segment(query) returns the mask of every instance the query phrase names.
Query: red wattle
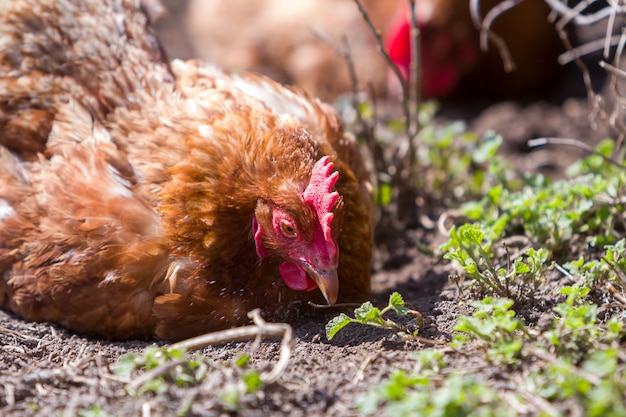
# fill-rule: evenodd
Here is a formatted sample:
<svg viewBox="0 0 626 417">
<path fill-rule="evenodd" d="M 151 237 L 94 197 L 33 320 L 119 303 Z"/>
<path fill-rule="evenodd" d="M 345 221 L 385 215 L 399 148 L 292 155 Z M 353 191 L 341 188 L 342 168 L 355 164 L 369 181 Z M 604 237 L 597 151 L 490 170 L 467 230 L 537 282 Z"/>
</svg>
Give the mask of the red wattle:
<svg viewBox="0 0 626 417">
<path fill-rule="evenodd" d="M 317 284 L 309 277 L 304 270 L 297 265 L 289 262 L 283 262 L 279 268 L 279 272 L 283 281 L 288 288 L 298 291 L 304 291 L 302 290 L 310 291 L 317 288 Z"/>
</svg>

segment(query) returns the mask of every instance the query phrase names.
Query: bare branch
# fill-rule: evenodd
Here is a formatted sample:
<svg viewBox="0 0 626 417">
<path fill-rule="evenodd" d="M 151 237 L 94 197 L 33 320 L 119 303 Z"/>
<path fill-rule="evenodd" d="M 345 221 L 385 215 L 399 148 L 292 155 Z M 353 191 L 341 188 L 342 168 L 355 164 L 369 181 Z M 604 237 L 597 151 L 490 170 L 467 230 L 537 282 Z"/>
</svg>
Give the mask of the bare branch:
<svg viewBox="0 0 626 417">
<path fill-rule="evenodd" d="M 501 37 L 491 30 L 492 23 L 502 14 L 524 1 L 525 0 L 507 0 L 500 3 L 489 10 L 484 19 L 481 17 L 480 8 L 480 0 L 470 0 L 470 12 L 476 28 L 480 30 L 480 44 L 481 50 L 488 51 L 488 41 L 491 41 L 496 47 L 503 61 L 505 72 L 511 72 L 516 69 L 516 65 L 507 46 L 505 41 Z"/>
<path fill-rule="evenodd" d="M 611 34 L 613 33 L 615 24 L 616 14 L 616 9 L 613 7 L 611 7 L 605 35 L 605 43 L 603 53 L 603 57 L 608 60 L 611 44 Z"/>
<path fill-rule="evenodd" d="M 173 349 L 185 348 L 188 350 L 196 350 L 207 346 L 225 343 L 265 337 L 282 337 L 280 357 L 273 369 L 269 372 L 261 373 L 260 378 L 265 383 L 270 383 L 274 382 L 282 375 L 290 359 L 294 341 L 292 327 L 285 323 L 266 323 L 261 316 L 259 308 L 248 313 L 248 316 L 253 320 L 254 325 L 235 328 L 211 333 L 192 338 L 168 346 Z"/>
<path fill-rule="evenodd" d="M 552 10 L 563 16 L 572 16 L 567 20 L 578 26 L 588 26 L 594 24 L 607 18 L 612 12 L 609 7 L 603 8 L 592 14 L 584 15 L 580 13 L 583 9 L 589 5 L 591 1 L 582 2 L 573 9 L 563 2 L 558 0 L 544 0 Z M 617 15 L 626 14 L 626 6 L 611 6 L 614 8 Z M 585 4 L 581 9 L 580 4 Z"/>
<path fill-rule="evenodd" d="M 577 4 L 576 4 L 574 8 L 568 8 L 567 13 L 563 14 L 561 19 L 559 19 L 556 25 L 557 30 L 562 30 L 569 24 L 574 21 L 577 17 L 582 15 L 582 12 L 588 5 L 595 0 L 584 0 Z"/>
<path fill-rule="evenodd" d="M 607 39 L 605 38 L 592 41 L 574 48 L 569 49 L 558 57 L 558 64 L 565 65 L 579 58 L 597 51 L 602 50 L 608 45 L 611 46 L 617 45 L 620 41 L 621 35 L 614 35 Z"/>
<path fill-rule="evenodd" d="M 407 137 L 408 143 L 407 156 L 402 159 L 408 163 L 404 163 L 408 171 L 407 181 L 412 182 L 415 169 L 415 151 L 417 147 L 416 139 L 419 132 L 419 118 L 420 96 L 419 92 L 420 80 L 420 50 L 419 39 L 420 35 L 417 20 L 415 8 L 415 0 L 408 0 L 410 10 L 409 19 L 411 26 L 410 36 L 411 54 L 408 84 L 408 102 L 409 114 L 407 122 Z"/>
<path fill-rule="evenodd" d="M 618 167 L 622 169 L 626 169 L 626 167 L 620 163 L 598 152 L 590 146 L 585 143 L 575 139 L 569 138 L 535 138 L 537 139 L 532 139 L 527 142 L 529 147 L 536 147 L 543 146 L 549 144 L 557 145 L 561 145 L 573 147 L 580 149 L 590 154 L 596 155 L 601 157 L 605 161 Z"/>
<path fill-rule="evenodd" d="M 420 67 L 420 46 L 419 41 L 420 33 L 416 15 L 416 5 L 415 0 L 408 0 L 410 9 L 411 37 L 411 58 L 409 75 L 409 103 L 413 105 L 413 109 L 414 113 L 409 122 L 413 126 L 409 133 L 409 138 L 411 139 L 417 135 L 419 128 L 418 117 L 420 102 L 419 90 L 421 74 Z"/>
<path fill-rule="evenodd" d="M 364 8 L 360 0 L 353 0 L 362 16 L 375 38 L 379 52 L 382 54 L 388 67 L 392 70 L 399 81 L 401 85 L 404 96 L 408 96 L 407 90 L 408 86 L 396 64 L 392 60 L 385 48 L 381 33 L 375 26 L 368 13 Z"/>
<path fill-rule="evenodd" d="M 406 138 L 394 151 L 386 166 L 386 171 L 391 177 L 391 182 L 397 186 L 394 190 L 394 200 L 401 196 L 408 196 L 414 193 L 414 180 L 416 142 L 419 129 L 419 30 L 415 13 L 415 0 L 409 0 L 409 20 L 411 27 L 411 62 L 410 73 L 406 81 L 384 47 L 381 33 L 376 29 L 367 12 L 363 7 L 360 0 L 354 0 L 363 18 L 375 37 L 378 48 L 400 84 L 402 92 L 402 108 L 405 121 L 404 125 Z"/>
<path fill-rule="evenodd" d="M 378 179 L 376 173 L 387 170 L 381 146 L 377 141 L 375 135 L 375 127 L 378 121 L 378 117 L 376 111 L 376 96 L 371 84 L 369 84 L 370 89 L 369 93 L 374 115 L 369 123 L 363 115 L 359 101 L 359 84 L 355 66 L 347 36 L 342 36 L 342 46 L 338 44 L 326 34 L 314 27 L 311 27 L 311 31 L 315 36 L 334 50 L 346 62 L 351 83 L 351 90 L 350 99 L 351 105 L 356 113 L 358 134 L 362 136 L 366 143 L 370 158 L 375 169 L 374 173 L 371 176 L 374 186 L 378 186 Z"/>
<path fill-rule="evenodd" d="M 581 72 L 586 91 L 587 91 L 588 100 L 593 111 L 592 118 L 596 116 L 598 112 L 603 111 L 602 97 L 595 93 L 592 86 L 591 77 L 588 67 L 585 64 L 577 55 L 573 57 L 574 62 Z M 564 28 L 564 18 L 554 26 L 565 48 L 569 51 L 573 49 L 573 46 L 567 32 Z M 571 20 L 574 17 L 569 15 L 566 17 Z M 572 11 L 571 13 L 576 13 Z"/>
</svg>

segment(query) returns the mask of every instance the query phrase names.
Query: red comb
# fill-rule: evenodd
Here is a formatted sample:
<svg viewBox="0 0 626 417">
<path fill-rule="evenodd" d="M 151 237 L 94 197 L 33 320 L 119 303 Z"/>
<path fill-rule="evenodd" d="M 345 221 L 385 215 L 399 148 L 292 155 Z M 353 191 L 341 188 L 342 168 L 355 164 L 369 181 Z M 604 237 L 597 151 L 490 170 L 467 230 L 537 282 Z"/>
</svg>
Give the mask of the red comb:
<svg viewBox="0 0 626 417">
<path fill-rule="evenodd" d="M 302 195 L 305 202 L 312 206 L 316 212 L 324 234 L 324 238 L 328 241 L 332 239 L 332 234 L 331 225 L 334 215 L 331 210 L 338 200 L 339 196 L 338 192 L 332 191 L 339 176 L 338 172 L 333 172 L 334 164 L 330 162 L 328 156 L 324 156 L 314 165 L 309 184 L 304 191 Z"/>
<path fill-rule="evenodd" d="M 408 72 L 411 61 L 411 27 L 408 19 L 403 14 L 402 18 L 394 23 L 390 32 L 392 36 L 387 40 L 386 47 L 391 59 L 401 72 L 405 80 L 408 76 Z"/>
</svg>

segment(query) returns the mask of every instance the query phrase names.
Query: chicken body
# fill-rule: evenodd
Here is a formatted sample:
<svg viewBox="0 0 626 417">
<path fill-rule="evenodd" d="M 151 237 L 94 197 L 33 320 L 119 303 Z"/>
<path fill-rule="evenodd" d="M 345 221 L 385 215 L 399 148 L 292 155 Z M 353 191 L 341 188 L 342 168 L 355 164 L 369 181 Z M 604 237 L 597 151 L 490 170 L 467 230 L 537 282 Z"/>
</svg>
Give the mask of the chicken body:
<svg viewBox="0 0 626 417">
<path fill-rule="evenodd" d="M 376 94 L 384 95 L 387 85 L 386 64 L 376 45 L 375 39 L 352 0 L 192 0 L 189 4 L 187 27 L 189 37 L 200 57 L 227 69 L 260 71 L 276 79 L 296 84 L 312 94 L 328 99 L 335 99 L 339 94 L 350 92 L 352 83 L 346 63 L 335 50 L 317 35 L 320 34 L 342 48 L 348 43 L 352 59 L 361 89 L 369 89 L 370 85 Z M 384 31 L 406 0 L 362 0 L 364 6 L 377 28 Z"/>
<path fill-rule="evenodd" d="M 362 301 L 369 292 L 369 270 L 372 241 L 372 204 L 368 177 L 354 141 L 343 132 L 337 115 L 329 106 L 257 75 L 230 74 L 193 62 L 167 61 L 149 26 L 149 14 L 154 5 L 127 0 L 20 0 L 0 3 L 0 304 L 29 320 L 53 321 L 85 335 L 117 339 L 152 337 L 174 340 L 245 323 L 250 309 L 260 307 L 268 318 L 284 318 L 309 302 Z"/>
<path fill-rule="evenodd" d="M 191 0 L 187 18 L 189 37 L 200 57 L 228 69 L 260 71 L 276 79 L 295 83 L 311 93 L 332 100 L 342 93 L 351 92 L 352 84 L 347 65 L 337 52 L 315 34 L 320 33 L 342 47 L 348 44 L 360 89 L 380 95 L 401 96 L 400 83 L 389 69 L 377 47 L 375 39 L 353 0 Z M 487 53 L 480 50 L 479 33 L 470 17 L 470 0 L 418 0 L 414 8 L 419 29 L 420 73 L 420 93 L 422 97 L 440 99 L 450 97 L 525 98 L 530 95 L 544 93 L 558 78 L 561 70 L 556 57 L 564 50 L 555 28 L 547 20 L 550 10 L 543 0 L 525 0 L 493 21 L 492 29 L 507 45 L 518 69 L 507 73 L 498 49 L 491 42 Z M 406 78 L 409 71 L 411 48 L 408 2 L 404 0 L 361 0 L 362 4 L 383 38 L 392 59 Z M 480 0 L 480 12 L 483 17 L 503 0 Z"/>
</svg>

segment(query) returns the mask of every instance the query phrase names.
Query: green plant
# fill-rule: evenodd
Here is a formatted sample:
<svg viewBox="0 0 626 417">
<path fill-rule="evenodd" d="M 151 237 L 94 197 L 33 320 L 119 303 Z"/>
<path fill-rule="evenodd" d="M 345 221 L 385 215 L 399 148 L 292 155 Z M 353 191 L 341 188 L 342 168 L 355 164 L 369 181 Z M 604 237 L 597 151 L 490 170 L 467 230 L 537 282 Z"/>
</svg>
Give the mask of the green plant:
<svg viewBox="0 0 626 417">
<path fill-rule="evenodd" d="M 136 379 L 126 388 L 130 393 L 139 396 L 147 392 L 162 393 L 168 389 L 168 382 L 183 386 L 201 383 L 208 374 L 211 363 L 199 354 L 192 357 L 186 354 L 183 348 L 177 349 L 154 346 L 147 347 L 141 354 L 136 353 L 124 355 L 115 366 L 115 372 L 122 376 L 130 376 L 134 371 L 141 370 L 146 372 Z M 227 383 L 218 393 L 222 405 L 226 411 L 236 411 L 239 406 L 241 397 L 248 393 L 253 393 L 261 389 L 263 385 L 259 372 L 253 369 L 246 369 L 250 358 L 244 353 L 239 353 L 232 362 L 233 368 L 240 370 L 235 374 L 240 377 L 234 382 Z"/>
<path fill-rule="evenodd" d="M 400 139 L 404 144 L 406 138 L 406 118 L 391 118 L 377 124 L 375 130 L 373 126 L 377 113 L 370 102 L 345 103 L 341 106 L 344 119 L 368 146 L 374 159 L 373 164 L 376 168 L 377 186 L 374 191 L 374 199 L 377 204 L 386 206 L 393 202 L 400 193 L 398 188 L 409 186 L 414 189 L 421 195 L 443 202 L 445 206 L 457 205 L 461 202 L 480 197 L 495 184 L 504 183 L 511 187 L 518 186 L 517 177 L 510 165 L 495 156 L 502 143 L 502 136 L 492 131 L 486 132 L 483 136 L 467 131 L 465 123 L 458 121 L 454 121 L 443 124 L 434 123 L 433 120 L 438 110 L 438 104 L 432 100 L 420 103 L 416 122 L 419 127 L 414 138 L 415 150 L 413 166 L 417 174 L 401 179 L 398 170 L 398 154 L 406 155 L 404 146 L 396 144 Z"/>
<path fill-rule="evenodd" d="M 256 392 L 264 387 L 259 372 L 254 369 L 246 369 L 250 361 L 249 356 L 243 353 L 239 353 L 234 359 L 235 366 L 242 369 L 243 371 L 240 376 L 239 381 L 226 384 L 226 385 L 219 393 L 220 401 L 225 410 L 233 412 L 237 411 L 239 409 L 242 397 L 247 394 Z"/>
<path fill-rule="evenodd" d="M 493 260 L 496 257 L 491 243 L 495 238 L 501 234 L 501 228 L 505 224 L 500 222 L 497 227 L 491 229 L 487 236 L 478 225 L 465 224 L 457 228 L 452 226 L 449 241 L 440 248 L 446 252 L 443 258 L 458 262 L 466 274 L 475 280 L 482 292 L 494 294 L 500 297 L 510 297 L 516 301 L 520 301 L 531 298 L 542 281 L 542 268 L 548 257 L 548 251 L 542 248 L 537 250 L 528 247 L 506 268 L 496 266 Z"/>
<path fill-rule="evenodd" d="M 381 412 L 387 416 L 413 416 L 418 415 L 427 417 L 442 416 L 514 416 L 513 412 L 505 403 L 497 392 L 474 377 L 457 373 L 441 373 L 447 368 L 441 352 L 430 350 L 425 350 L 415 354 L 416 364 L 415 369 L 409 373 L 402 371 L 394 371 L 386 381 L 379 385 L 374 387 L 366 394 L 358 398 L 355 405 L 360 412 L 368 415 Z"/>
<path fill-rule="evenodd" d="M 611 347 L 604 347 L 590 353 L 582 363 L 580 368 L 567 361 L 559 360 L 552 360 L 544 367 L 532 371 L 526 382 L 528 389 L 547 400 L 555 402 L 567 402 L 583 412 L 585 416 L 598 417 L 604 416 L 615 417 L 626 415 L 626 399 L 624 395 L 626 388 L 626 365 L 619 358 L 622 353 L 619 348 Z"/>
<path fill-rule="evenodd" d="M 416 335 L 417 331 L 410 332 L 407 328 L 389 319 L 383 318 L 385 314 L 392 310 L 399 316 L 405 316 L 410 313 L 415 315 L 420 320 L 422 315 L 411 310 L 404 305 L 404 301 L 402 297 L 399 293 L 395 292 L 390 295 L 388 305 L 382 309 L 373 306 L 371 302 L 366 302 L 354 310 L 355 318 L 352 318 L 343 313 L 329 321 L 326 325 L 326 335 L 329 341 L 342 329 L 350 323 L 355 323 L 394 330 L 403 335 Z"/>
<path fill-rule="evenodd" d="M 454 328 L 456 333 L 452 345 L 457 348 L 471 340 L 480 340 L 488 344 L 487 359 L 496 363 L 511 364 L 519 363 L 523 344 L 529 335 L 523 323 L 515 316 L 515 312 L 509 309 L 513 306 L 513 300 L 501 298 L 487 297 L 471 304 L 477 310 L 471 317 L 461 316 Z"/>
<path fill-rule="evenodd" d="M 422 415 L 427 416 L 520 416 L 531 415 L 564 417 L 575 410 L 586 416 L 622 416 L 626 411 L 626 365 L 622 343 L 626 335 L 624 319 L 616 315 L 601 326 L 592 316 L 578 307 L 589 305 L 584 301 L 589 289 L 578 287 L 566 287 L 561 291 L 568 299 L 554 308 L 557 317 L 545 331 L 530 331 L 511 309 L 512 300 L 488 297 L 473 304 L 477 311 L 470 317 L 461 316 L 455 329 L 454 352 L 461 352 L 465 349 L 486 349 L 486 359 L 495 367 L 504 366 L 504 370 L 492 369 L 495 375 L 507 375 L 511 383 L 503 385 L 501 381 L 490 379 L 482 380 L 449 368 L 443 352 L 429 349 L 414 354 L 415 363 L 412 371 L 394 370 L 385 381 L 373 387 L 356 401 L 355 406 L 361 413 L 394 416 Z M 575 344 L 570 347 L 571 351 L 578 350 L 578 355 L 555 350 L 552 332 L 560 332 L 565 339 L 577 332 L 576 340 L 587 339 L 586 345 Z M 512 402 L 518 407 L 508 407 Z"/>
<path fill-rule="evenodd" d="M 111 416 L 111 415 L 102 410 L 99 405 L 93 405 L 90 409 L 86 410 L 82 410 L 78 412 L 78 416 L 81 417 L 107 417 Z"/>
<path fill-rule="evenodd" d="M 613 245 L 605 245 L 603 249 L 607 252 L 598 259 L 586 260 L 581 256 L 576 260 L 568 262 L 563 266 L 572 274 L 578 275 L 583 278 L 585 286 L 592 287 L 601 287 L 605 284 L 611 282 L 615 282 L 622 286 L 626 286 L 626 249 L 626 239 L 621 239 Z"/>
<path fill-rule="evenodd" d="M 543 336 L 553 345 L 555 350 L 561 357 L 565 357 L 576 363 L 585 358 L 588 352 L 592 352 L 604 343 L 615 340 L 623 329 L 623 322 L 614 317 L 607 322 L 605 326 L 600 326 L 597 322 L 597 315 L 598 305 L 583 300 L 591 290 L 587 287 L 574 286 L 561 288 L 558 293 L 567 295 L 566 301 L 556 305 L 553 310 L 556 314 L 552 328 L 545 332 Z"/>
<path fill-rule="evenodd" d="M 618 235 L 615 229 L 620 223 L 620 217 L 623 210 L 623 205 L 619 197 L 624 194 L 624 185 L 626 181 L 626 171 L 601 159 L 602 163 L 598 163 L 598 155 L 593 155 L 580 161 L 577 168 L 570 171 L 572 178 L 555 181 L 551 181 L 540 175 L 526 176 L 523 186 L 511 186 L 510 182 L 501 181 L 493 187 L 479 200 L 468 202 L 462 206 L 461 211 L 472 221 L 479 222 L 494 243 L 503 236 L 524 235 L 536 246 L 544 247 L 554 253 L 559 253 L 567 249 L 577 236 L 587 236 L 594 245 L 614 244 Z M 596 149 L 603 154 L 609 151 L 606 144 L 611 142 L 605 142 Z"/>
<path fill-rule="evenodd" d="M 228 411 L 232 411 L 233 412 L 239 410 L 241 399 L 245 394 L 256 392 L 262 388 L 263 386 L 260 376 L 257 370 L 248 370 L 243 372 L 238 382 L 228 384 L 220 391 L 219 395 L 222 406 Z"/>
<path fill-rule="evenodd" d="M 153 378 L 149 378 L 142 383 L 134 394 L 141 395 L 146 392 L 163 392 L 168 389 L 166 382 L 170 381 L 179 386 L 198 383 L 205 377 L 208 370 L 208 364 L 202 356 L 198 355 L 191 357 L 185 354 L 185 349 L 173 349 L 165 347 L 154 346 L 149 346 L 140 354 L 135 353 L 124 355 L 117 363 L 115 367 L 115 373 L 122 376 L 129 376 L 133 371 L 138 370 L 150 371 L 159 368 L 164 370 L 155 374 Z"/>
</svg>

